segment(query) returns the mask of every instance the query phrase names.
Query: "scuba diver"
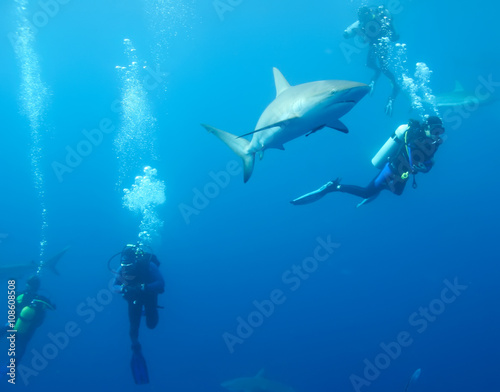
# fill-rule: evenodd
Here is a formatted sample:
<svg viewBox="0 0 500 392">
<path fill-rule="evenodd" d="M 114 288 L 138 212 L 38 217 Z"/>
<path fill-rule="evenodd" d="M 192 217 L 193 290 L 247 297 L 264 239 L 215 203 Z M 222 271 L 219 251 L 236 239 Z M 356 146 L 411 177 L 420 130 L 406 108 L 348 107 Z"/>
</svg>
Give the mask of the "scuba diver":
<svg viewBox="0 0 500 392">
<path fill-rule="evenodd" d="M 25 353 L 28 344 L 37 329 L 42 325 L 45 318 L 46 310 L 56 310 L 55 305 L 51 303 L 49 299 L 37 293 L 40 287 L 40 279 L 38 275 L 34 275 L 26 280 L 26 288 L 16 299 L 16 322 L 13 330 L 15 330 L 15 360 L 18 365 Z M 3 331 L 4 335 L 8 330 L 12 329 L 7 325 Z"/>
<path fill-rule="evenodd" d="M 38 275 L 33 275 L 27 280 L 25 291 L 18 296 L 16 300 L 16 310 L 17 314 L 15 327 L 16 332 L 16 362 L 20 361 L 24 354 L 28 343 L 38 327 L 42 325 L 45 318 L 46 310 L 56 310 L 55 305 L 51 303 L 49 299 L 36 293 L 40 287 L 40 279 Z"/>
<path fill-rule="evenodd" d="M 135 383 L 138 384 L 148 384 L 149 380 L 146 363 L 141 352 L 141 346 L 138 339 L 141 316 L 144 312 L 146 319 L 146 326 L 153 330 L 157 325 L 159 320 L 157 295 L 164 292 L 164 280 L 159 270 L 159 262 L 156 256 L 151 253 L 145 252 L 140 244 L 134 245 L 128 243 L 121 252 L 114 256 L 120 255 L 121 264 L 116 274 L 114 285 L 115 291 L 121 294 L 128 304 L 128 313 L 130 325 L 130 335 L 133 353 L 131 365 Z"/>
<path fill-rule="evenodd" d="M 401 195 L 411 174 L 413 174 L 413 188 L 417 187 L 415 177 L 417 173 L 428 173 L 434 165 L 433 157 L 442 142 L 441 136 L 444 132 L 442 121 L 438 116 L 430 116 L 422 124 L 415 120 L 410 120 L 408 124 L 401 124 L 372 160 L 372 164 L 380 170 L 379 174 L 365 187 L 340 184 L 340 178 L 330 181 L 318 189 L 291 201 L 295 205 L 307 204 L 316 201 L 331 192 L 339 192 L 348 193 L 365 199 L 358 206 L 375 199 L 382 190 L 388 190 L 397 195 Z"/>
<path fill-rule="evenodd" d="M 388 69 L 389 65 L 388 61 L 389 51 L 389 41 L 395 42 L 399 39 L 399 35 L 395 30 L 390 12 L 382 5 L 378 7 L 368 7 L 364 6 L 358 9 L 358 20 L 349 26 L 344 32 L 343 37 L 348 39 L 358 35 L 369 45 L 366 65 L 375 72 L 369 85 L 371 89 L 369 94 L 372 94 L 376 82 L 382 73 L 389 79 L 392 85 L 392 92 L 388 99 L 385 110 L 387 115 L 392 116 L 393 103 L 400 90 L 396 78 L 392 72 Z"/>
</svg>

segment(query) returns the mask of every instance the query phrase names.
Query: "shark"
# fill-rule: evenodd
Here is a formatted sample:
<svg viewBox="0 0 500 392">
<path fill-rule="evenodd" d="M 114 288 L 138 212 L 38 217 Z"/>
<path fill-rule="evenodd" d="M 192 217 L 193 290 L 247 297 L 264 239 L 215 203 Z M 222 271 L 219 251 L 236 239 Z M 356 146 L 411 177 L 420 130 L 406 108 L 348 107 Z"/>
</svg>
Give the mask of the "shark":
<svg viewBox="0 0 500 392">
<path fill-rule="evenodd" d="M 255 377 L 243 377 L 223 382 L 221 385 L 224 388 L 230 391 L 235 392 L 241 391 L 242 392 L 295 392 L 292 388 L 278 382 L 273 381 L 268 379 L 264 377 L 264 371 L 262 368 Z"/>
<path fill-rule="evenodd" d="M 443 108 L 450 108 L 466 106 L 467 107 L 475 107 L 478 105 L 482 105 L 493 102 L 498 99 L 492 94 L 478 94 L 471 91 L 466 91 L 459 81 L 455 81 L 455 87 L 453 91 L 447 93 L 437 94 L 435 95 L 433 100 L 428 103 L 434 103 L 436 107 Z"/>
<path fill-rule="evenodd" d="M 244 171 L 243 175 L 245 184 L 250 178 L 253 170 L 256 153 L 262 160 L 265 149 L 275 149 L 284 150 L 284 144 L 303 135 L 307 136 L 326 127 L 345 133 L 349 130 L 339 119 L 350 111 L 370 90 L 369 86 L 363 83 L 343 80 L 326 80 L 312 82 L 291 86 L 282 74 L 277 68 L 273 68 L 276 91 L 276 97 L 266 108 L 260 116 L 254 131 L 237 136 L 205 124 L 201 124 L 208 132 L 213 134 L 221 140 L 243 160 Z M 251 140 L 244 139 L 247 136 L 252 136 Z"/>
<path fill-rule="evenodd" d="M 69 245 L 52 257 L 43 262 L 38 263 L 34 261 L 27 263 L 0 264 L 0 276 L 9 278 L 17 278 L 31 274 L 36 273 L 39 268 L 48 269 L 54 273 L 54 274 L 59 275 L 59 273 L 56 268 L 56 266 L 59 261 L 69 248 Z"/>
</svg>

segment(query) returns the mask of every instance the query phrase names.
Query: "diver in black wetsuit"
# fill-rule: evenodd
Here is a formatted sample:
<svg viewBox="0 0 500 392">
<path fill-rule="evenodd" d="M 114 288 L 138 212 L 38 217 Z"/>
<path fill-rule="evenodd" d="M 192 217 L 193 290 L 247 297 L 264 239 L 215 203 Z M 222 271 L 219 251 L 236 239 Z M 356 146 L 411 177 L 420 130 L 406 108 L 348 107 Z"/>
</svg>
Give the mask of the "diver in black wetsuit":
<svg viewBox="0 0 500 392">
<path fill-rule="evenodd" d="M 361 36 L 366 43 L 368 43 L 367 66 L 375 71 L 370 84 L 371 90 L 370 94 L 372 93 L 376 82 L 382 73 L 389 79 L 392 85 L 392 92 L 388 99 L 385 110 L 387 115 L 392 116 L 393 102 L 398 94 L 400 89 L 395 76 L 388 68 L 388 64 L 389 48 L 387 40 L 394 42 L 399 39 L 399 35 L 395 30 L 390 12 L 383 6 L 369 8 L 364 6 L 358 9 L 358 20 L 349 26 L 344 32 L 344 38 L 348 39 L 357 35 Z"/>
<path fill-rule="evenodd" d="M 410 120 L 408 125 L 401 125 L 381 150 L 381 152 L 371 161 L 382 169 L 379 173 L 366 187 L 340 184 L 339 178 L 324 185 L 316 190 L 291 201 L 295 205 L 308 204 L 321 198 L 326 194 L 332 192 L 339 192 L 348 193 L 362 198 L 366 201 L 372 200 L 383 190 L 388 190 L 397 195 L 401 195 L 411 174 L 413 174 L 413 187 L 416 187 L 415 177 L 416 173 L 427 173 L 434 165 L 433 157 L 442 142 L 440 135 L 444 134 L 444 130 L 441 119 L 435 116 L 431 116 L 421 125 L 417 120 Z"/>
<path fill-rule="evenodd" d="M 154 329 L 159 322 L 157 298 L 159 294 L 164 292 L 164 280 L 158 268 L 159 264 L 157 257 L 153 254 L 144 252 L 140 246 L 134 245 L 127 245 L 121 253 L 121 265 L 117 273 L 114 284 L 117 292 L 121 293 L 128 304 L 128 309 L 130 324 L 130 335 L 133 346 L 139 344 L 138 338 L 140 319 L 144 308 L 146 319 L 147 328 Z"/>
<path fill-rule="evenodd" d="M 121 265 L 118 270 L 114 283 L 115 291 L 121 294 L 128 304 L 128 313 L 130 325 L 129 332 L 132 344 L 133 356 L 131 365 L 133 374 L 136 384 L 145 384 L 149 382 L 146 364 L 141 352 L 141 346 L 138 339 L 141 318 L 144 309 L 146 321 L 146 326 L 150 329 L 154 329 L 157 325 L 159 320 L 157 295 L 164 292 L 164 280 L 158 268 L 159 262 L 157 258 L 154 254 L 145 252 L 140 245 L 126 245 L 121 254 Z"/>
</svg>

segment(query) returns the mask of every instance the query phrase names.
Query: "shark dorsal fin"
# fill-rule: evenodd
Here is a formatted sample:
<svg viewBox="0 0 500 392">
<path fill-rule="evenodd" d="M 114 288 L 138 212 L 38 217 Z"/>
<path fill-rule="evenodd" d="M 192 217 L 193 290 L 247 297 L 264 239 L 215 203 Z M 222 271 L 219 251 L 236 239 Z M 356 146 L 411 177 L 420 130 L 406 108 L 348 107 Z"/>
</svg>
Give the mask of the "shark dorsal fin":
<svg viewBox="0 0 500 392">
<path fill-rule="evenodd" d="M 290 85 L 279 70 L 277 68 L 273 68 L 273 71 L 276 89 L 276 96 L 279 96 L 282 92 L 290 87 Z"/>
<path fill-rule="evenodd" d="M 255 377 L 260 378 L 264 377 L 264 369 L 261 369 L 257 374 Z"/>
<path fill-rule="evenodd" d="M 455 81 L 455 86 L 454 91 L 457 92 L 464 91 L 464 89 L 460 82 L 459 81 Z"/>
</svg>

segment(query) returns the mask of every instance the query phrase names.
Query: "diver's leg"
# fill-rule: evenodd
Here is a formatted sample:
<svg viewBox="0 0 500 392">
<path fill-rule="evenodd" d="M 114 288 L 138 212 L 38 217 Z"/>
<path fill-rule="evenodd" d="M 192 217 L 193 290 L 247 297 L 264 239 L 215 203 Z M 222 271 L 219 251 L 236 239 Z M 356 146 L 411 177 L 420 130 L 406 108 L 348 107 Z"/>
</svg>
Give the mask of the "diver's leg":
<svg viewBox="0 0 500 392">
<path fill-rule="evenodd" d="M 394 100 L 397 96 L 400 90 L 397 80 L 393 73 L 389 70 L 387 66 L 383 66 L 382 68 L 381 66 L 381 72 L 388 78 L 391 83 L 392 87 L 392 92 L 390 97 Z"/>
<path fill-rule="evenodd" d="M 342 184 L 337 186 L 337 191 L 350 194 L 366 199 L 368 199 L 374 196 L 381 191 L 375 187 L 372 181 L 367 187 L 363 187 L 352 185 L 346 185 Z"/>
<path fill-rule="evenodd" d="M 27 346 L 29 341 L 31 338 L 32 334 L 21 334 L 17 333 L 16 335 L 16 339 L 15 354 L 16 363 L 19 364 L 26 351 Z"/>
<path fill-rule="evenodd" d="M 351 194 L 362 198 L 367 199 L 371 198 L 375 196 L 383 190 L 389 188 L 389 184 L 393 177 L 394 177 L 392 169 L 388 162 L 384 167 L 379 173 L 366 187 L 362 187 L 353 185 L 349 185 L 339 184 L 337 187 L 337 191 Z"/>
<path fill-rule="evenodd" d="M 138 301 L 128 301 L 128 313 L 130 325 L 130 329 L 129 332 L 132 344 L 133 347 L 139 344 L 138 339 L 140 322 L 142 310 L 142 304 Z"/>
<path fill-rule="evenodd" d="M 151 294 L 147 299 L 145 303 L 146 323 L 147 327 L 150 329 L 154 329 L 158 323 L 159 319 L 158 309 L 157 302 L 157 294 Z"/>
</svg>

